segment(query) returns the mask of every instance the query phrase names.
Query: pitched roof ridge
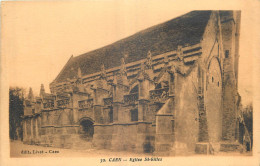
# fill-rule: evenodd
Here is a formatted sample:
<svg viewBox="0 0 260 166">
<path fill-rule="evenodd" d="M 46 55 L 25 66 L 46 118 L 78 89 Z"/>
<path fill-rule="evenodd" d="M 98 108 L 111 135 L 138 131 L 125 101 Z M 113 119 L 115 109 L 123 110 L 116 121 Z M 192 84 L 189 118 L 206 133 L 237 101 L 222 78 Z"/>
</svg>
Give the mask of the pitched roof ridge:
<svg viewBox="0 0 260 166">
<path fill-rule="evenodd" d="M 152 51 L 154 55 L 157 55 L 174 50 L 175 50 L 178 45 L 192 45 L 196 44 L 200 42 L 211 15 L 211 11 L 193 11 L 188 13 L 159 24 L 155 25 L 151 27 L 138 32 L 132 35 L 110 44 L 86 53 L 80 55 L 73 58 L 73 61 L 70 60 L 64 67 L 54 81 L 58 82 L 62 82 L 68 78 L 72 78 L 77 74 L 77 70 L 79 66 L 82 72 L 82 76 L 98 72 L 100 71 L 100 65 L 103 63 L 107 69 L 114 68 L 112 67 L 120 66 L 120 59 L 124 57 L 124 53 L 128 54 L 125 64 L 133 62 L 138 61 L 147 57 L 147 52 Z"/>
<path fill-rule="evenodd" d="M 61 74 L 65 69 L 65 68 L 69 63 L 70 62 L 71 62 L 73 58 L 73 54 L 72 54 L 67 62 L 63 67 L 62 69 L 57 76 L 53 82 L 55 82 L 57 79 L 58 81 L 58 79 Z"/>
<path fill-rule="evenodd" d="M 171 22 L 175 20 L 181 19 L 186 16 L 186 17 L 190 15 L 195 12 L 200 12 L 211 11 L 209 10 L 204 10 L 200 11 L 192 11 L 181 15 L 166 21 L 164 21 L 155 25 L 152 26 L 139 31 L 134 33 L 135 34 L 129 35 L 131 36 L 124 37 L 111 43 L 95 49 L 78 55 L 79 56 L 73 57 L 76 59 L 79 57 L 81 57 L 85 55 L 86 56 L 91 56 L 90 52 L 91 53 L 95 53 L 94 52 L 99 50 L 102 49 L 107 48 L 105 47 L 111 46 L 118 43 L 122 43 L 126 40 L 128 40 L 132 38 L 132 37 L 139 36 L 141 34 L 146 33 L 150 33 L 148 32 L 155 30 L 153 29 L 158 29 L 159 27 Z"/>
</svg>

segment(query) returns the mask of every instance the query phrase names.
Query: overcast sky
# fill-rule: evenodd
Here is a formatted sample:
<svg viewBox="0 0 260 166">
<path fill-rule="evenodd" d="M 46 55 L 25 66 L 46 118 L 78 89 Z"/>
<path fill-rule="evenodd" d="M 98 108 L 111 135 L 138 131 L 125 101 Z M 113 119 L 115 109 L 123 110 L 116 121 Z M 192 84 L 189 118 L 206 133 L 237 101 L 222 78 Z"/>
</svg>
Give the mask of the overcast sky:
<svg viewBox="0 0 260 166">
<path fill-rule="evenodd" d="M 49 83 L 53 81 L 72 54 L 76 56 L 112 43 L 118 40 L 133 34 L 144 29 L 171 19 L 191 11 L 186 9 L 182 6 L 178 7 L 178 4 L 168 1 L 157 3 L 160 1 L 129 1 L 104 1 L 73 2 L 8 2 L 3 6 L 2 15 L 3 13 L 2 36 L 3 40 L 2 45 L 2 55 L 6 58 L 8 66 L 9 86 L 18 86 L 26 88 L 32 87 L 35 94 L 39 94 L 40 84 L 43 83 L 47 92 L 49 92 Z M 251 32 L 246 30 L 253 18 L 242 16 L 248 11 L 242 11 L 239 75 L 239 91 L 242 97 L 242 101 L 246 104 L 252 101 L 252 49 L 249 45 Z"/>
</svg>

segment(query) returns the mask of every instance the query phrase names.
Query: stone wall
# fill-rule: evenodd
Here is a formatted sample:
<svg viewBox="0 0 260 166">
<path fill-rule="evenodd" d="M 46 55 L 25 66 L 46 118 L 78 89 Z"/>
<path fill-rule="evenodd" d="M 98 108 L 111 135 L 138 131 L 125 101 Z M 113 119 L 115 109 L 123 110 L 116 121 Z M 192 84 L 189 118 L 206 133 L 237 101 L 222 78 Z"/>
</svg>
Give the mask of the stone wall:
<svg viewBox="0 0 260 166">
<path fill-rule="evenodd" d="M 208 75 L 207 76 L 206 80 L 205 99 L 205 106 L 206 114 L 208 125 L 208 131 L 209 141 L 213 143 L 220 142 L 222 138 L 222 89 L 222 85 L 221 70 L 219 62 L 217 58 L 213 58 L 210 62 Z"/>
<path fill-rule="evenodd" d="M 38 98 L 36 103 L 31 101 L 25 109 L 25 115 L 23 127 L 24 131 L 24 142 L 64 148 L 91 148 L 133 151 L 138 152 L 155 152 L 159 154 L 176 155 L 194 153 L 197 142 L 204 147 L 204 143 L 214 144 L 225 140 L 234 141 L 236 114 L 235 99 L 237 82 L 237 67 L 238 59 L 236 55 L 238 51 L 235 37 L 236 21 L 219 17 L 219 12 L 212 12 L 204 33 L 201 43 L 190 46 L 178 46 L 177 50 L 158 55 L 126 65 L 123 58 L 121 66 L 109 70 L 109 77 L 106 76 L 106 71 L 103 65 L 101 74 L 96 73 L 92 76 L 83 76 L 90 80 L 83 83 L 80 71 L 76 80 L 68 80 L 68 84 L 64 82 L 65 90 L 62 84 L 51 84 L 60 88 L 60 94 L 42 96 L 45 103 L 40 104 L 42 99 Z M 82 133 L 83 123 L 86 119 L 94 126 L 94 135 L 85 139 Z M 225 17 L 229 18 L 233 14 L 229 13 Z M 131 79 L 126 75 L 132 72 Z M 46 109 L 42 104 L 50 105 Z M 146 67 L 149 61 L 150 66 Z"/>
<path fill-rule="evenodd" d="M 176 155 L 189 152 L 194 154 L 195 146 L 195 145 L 198 141 L 199 126 L 198 99 L 198 94 L 197 90 L 198 86 L 197 72 L 197 68 L 196 68 L 186 77 L 182 77 L 181 75 L 177 75 L 176 80 L 176 84 L 178 87 L 175 91 L 175 123 L 174 128 L 175 138 L 175 142 L 174 146 L 175 152 Z"/>
<path fill-rule="evenodd" d="M 222 23 L 222 30 L 223 46 L 223 50 L 225 54 L 225 58 L 223 62 L 223 139 L 227 141 L 235 141 L 235 135 L 237 117 L 237 107 L 236 103 L 237 89 L 237 80 L 236 76 L 238 71 L 236 71 L 237 69 L 238 61 L 237 56 L 238 56 L 236 52 L 238 48 L 236 48 L 238 40 L 239 39 L 235 36 L 239 34 L 236 27 L 240 25 L 235 24 L 240 20 L 234 19 L 234 12 L 226 12 L 221 19 Z"/>
</svg>

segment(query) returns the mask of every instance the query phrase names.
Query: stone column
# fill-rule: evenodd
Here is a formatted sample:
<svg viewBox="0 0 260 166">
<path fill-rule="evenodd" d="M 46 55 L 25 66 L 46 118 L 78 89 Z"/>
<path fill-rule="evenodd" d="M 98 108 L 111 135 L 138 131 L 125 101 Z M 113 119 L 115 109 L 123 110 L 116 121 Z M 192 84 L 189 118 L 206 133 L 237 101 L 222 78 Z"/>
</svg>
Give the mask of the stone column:
<svg viewBox="0 0 260 166">
<path fill-rule="evenodd" d="M 114 123 L 117 123 L 118 121 L 118 112 L 123 108 L 121 108 L 123 104 L 124 100 L 124 93 L 125 95 L 124 87 L 126 86 L 118 84 L 116 85 L 114 85 L 113 96 L 114 94 L 113 99 L 113 113 Z"/>
<path fill-rule="evenodd" d="M 113 100 L 113 131 L 111 145 L 111 149 L 116 150 L 121 150 L 123 146 L 122 145 L 122 138 L 121 139 L 122 133 L 119 132 L 121 131 L 123 126 L 122 125 L 118 125 L 120 116 L 119 113 L 120 115 L 119 111 L 121 112 L 123 108 L 124 94 L 124 85 L 118 84 L 116 85 L 114 85 Z"/>
<path fill-rule="evenodd" d="M 24 129 L 23 142 L 26 142 L 28 138 L 27 133 L 27 126 L 26 119 L 23 120 Z"/>
<path fill-rule="evenodd" d="M 141 153 L 147 152 L 150 151 L 150 153 L 152 149 L 149 150 L 150 147 L 152 143 L 150 139 L 151 135 L 152 137 L 153 135 L 149 129 L 150 128 L 152 128 L 152 122 L 146 122 L 142 121 L 144 122 L 138 122 L 137 127 L 137 131 L 136 148 L 136 152 Z"/>
<path fill-rule="evenodd" d="M 174 104 L 173 100 L 172 98 L 168 100 L 161 109 L 157 112 L 156 117 L 156 130 L 155 149 L 156 153 L 162 155 L 169 155 L 172 148 L 172 145 L 174 141 L 174 116 L 173 118 Z"/>
<path fill-rule="evenodd" d="M 208 137 L 208 126 L 206 114 L 204 98 L 204 92 L 206 88 L 206 75 L 204 71 L 199 67 L 198 70 L 199 74 L 198 83 L 199 83 L 198 94 L 199 112 L 199 142 L 208 142 L 209 138 Z"/>
<path fill-rule="evenodd" d="M 139 122 L 146 121 L 146 115 L 148 107 L 148 102 L 150 101 L 146 100 L 139 100 L 138 103 L 138 120 Z"/>
<path fill-rule="evenodd" d="M 118 102 L 113 102 L 113 126 L 111 126 L 113 129 L 113 131 L 111 143 L 111 149 L 114 150 L 120 150 L 122 145 L 122 144 L 119 143 L 123 140 L 121 140 L 120 135 L 121 135 L 119 129 L 120 131 L 120 125 L 118 125 L 119 121 L 119 111 L 121 111 L 122 105 L 124 103 Z"/>
<path fill-rule="evenodd" d="M 99 105 L 95 105 L 93 106 L 94 112 L 94 117 L 95 123 L 102 124 L 103 122 L 103 106 Z"/>
<path fill-rule="evenodd" d="M 104 114 L 103 110 L 104 104 L 103 99 L 107 97 L 109 95 L 107 90 L 106 90 L 102 88 L 97 88 L 95 89 L 94 90 L 94 98 L 93 102 L 94 106 L 94 118 L 96 123 L 98 123 L 103 124 L 104 122 Z"/>
<path fill-rule="evenodd" d="M 74 124 L 78 123 L 78 119 L 79 121 L 78 116 L 78 102 L 81 98 L 82 97 L 77 94 L 73 94 L 71 98 L 72 98 L 72 104 L 73 102 L 72 106 L 73 105 L 72 109 L 73 117 L 73 122 Z"/>
<path fill-rule="evenodd" d="M 39 117 L 35 118 L 35 129 L 36 135 L 35 133 L 36 137 L 35 139 L 38 145 L 39 142 L 39 137 L 38 132 L 39 134 L 38 129 L 38 118 Z"/>
<path fill-rule="evenodd" d="M 33 118 L 31 118 L 30 120 L 31 126 L 30 124 L 31 136 L 30 141 L 32 144 L 34 140 L 33 131 Z"/>
<path fill-rule="evenodd" d="M 175 78 L 177 75 L 175 72 L 174 74 L 170 74 L 169 87 L 169 96 L 174 97 L 175 93 L 175 84 L 176 86 L 175 82 Z"/>
</svg>

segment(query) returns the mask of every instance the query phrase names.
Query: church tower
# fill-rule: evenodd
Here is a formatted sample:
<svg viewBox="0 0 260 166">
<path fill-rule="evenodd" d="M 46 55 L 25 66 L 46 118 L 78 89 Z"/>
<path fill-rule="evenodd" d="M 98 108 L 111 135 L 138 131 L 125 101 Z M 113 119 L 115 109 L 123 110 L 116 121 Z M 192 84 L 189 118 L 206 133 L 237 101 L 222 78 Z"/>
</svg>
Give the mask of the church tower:
<svg viewBox="0 0 260 166">
<path fill-rule="evenodd" d="M 221 11 L 220 16 L 222 33 L 223 51 L 224 55 L 223 56 L 222 77 L 223 83 L 222 81 L 223 87 L 223 124 L 222 128 L 223 140 L 232 142 L 235 141 L 236 129 L 237 111 L 237 107 L 236 103 L 238 94 L 237 92 L 238 72 L 238 63 L 239 57 L 238 53 L 239 39 L 240 11 Z"/>
</svg>

